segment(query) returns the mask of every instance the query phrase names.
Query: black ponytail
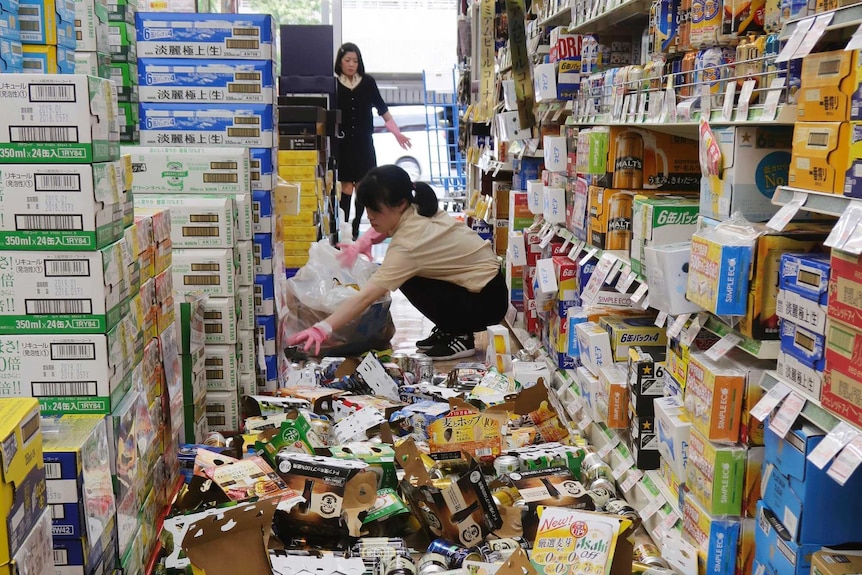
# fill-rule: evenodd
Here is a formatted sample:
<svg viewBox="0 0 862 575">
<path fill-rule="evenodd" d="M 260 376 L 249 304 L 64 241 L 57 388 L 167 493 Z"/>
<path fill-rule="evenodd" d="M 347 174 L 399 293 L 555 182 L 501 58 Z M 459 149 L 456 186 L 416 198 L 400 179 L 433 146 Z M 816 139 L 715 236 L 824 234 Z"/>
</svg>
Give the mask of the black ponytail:
<svg viewBox="0 0 862 575">
<path fill-rule="evenodd" d="M 424 217 L 432 217 L 439 211 L 439 205 L 437 195 L 428 183 L 420 182 L 413 183 L 407 173 L 400 167 L 393 165 L 384 165 L 372 169 L 358 184 L 356 189 L 357 199 L 361 204 L 378 212 L 382 206 L 397 207 L 404 201 L 417 206 L 417 212 Z"/>
<path fill-rule="evenodd" d="M 430 185 L 424 182 L 416 182 L 414 185 L 414 192 L 412 201 L 417 207 L 417 212 L 424 217 L 431 217 L 435 215 L 439 209 L 439 202 L 436 193 Z"/>
</svg>

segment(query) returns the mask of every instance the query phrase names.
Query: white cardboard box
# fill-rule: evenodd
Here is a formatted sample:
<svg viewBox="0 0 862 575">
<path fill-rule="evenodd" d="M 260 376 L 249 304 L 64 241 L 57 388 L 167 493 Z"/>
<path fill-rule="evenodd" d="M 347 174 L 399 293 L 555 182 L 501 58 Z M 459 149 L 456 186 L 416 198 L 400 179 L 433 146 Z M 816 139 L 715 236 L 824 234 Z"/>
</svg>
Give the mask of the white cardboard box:
<svg viewBox="0 0 862 575">
<path fill-rule="evenodd" d="M 667 462 L 677 477 L 686 477 L 685 468 L 686 468 L 691 421 L 680 398 L 672 397 L 663 397 L 654 399 L 656 433 L 658 437 L 658 449 L 662 458 Z"/>
<path fill-rule="evenodd" d="M 210 431 L 226 431 L 237 430 L 239 427 L 239 412 L 240 414 L 238 393 L 235 389 L 234 391 L 215 391 L 207 393 L 206 408 L 206 414 L 208 426 Z"/>
<path fill-rule="evenodd" d="M 239 330 L 237 345 L 237 351 L 239 358 L 239 368 L 241 375 L 251 374 L 253 378 L 256 370 L 257 358 L 255 348 L 256 330 Z"/>
<path fill-rule="evenodd" d="M 254 229 L 253 201 L 250 193 L 233 194 L 236 213 L 236 223 L 238 231 L 237 239 L 241 240 L 249 240 L 253 239 Z"/>
<path fill-rule="evenodd" d="M 234 297 L 238 283 L 238 272 L 234 249 L 173 249 L 172 254 L 172 265 L 174 289 L 180 293 L 199 291 L 209 296 Z"/>
<path fill-rule="evenodd" d="M 237 306 L 238 312 L 238 328 L 242 330 L 254 330 L 255 326 L 254 321 L 254 309 L 255 305 L 254 296 L 254 290 L 253 286 L 240 286 L 237 290 L 236 297 L 238 302 Z"/>
<path fill-rule="evenodd" d="M 150 194 L 154 193 L 167 194 L 250 194 L 251 190 L 249 151 L 245 148 L 235 147 L 167 147 L 123 146 L 122 153 L 131 155 L 134 174 L 132 191 L 136 194 Z"/>
<path fill-rule="evenodd" d="M 237 344 L 237 302 L 236 298 L 208 297 L 203 305 L 204 315 L 205 341 L 207 345 L 214 344 Z"/>
<path fill-rule="evenodd" d="M 234 248 L 239 265 L 239 285 L 250 286 L 254 284 L 255 269 L 254 262 L 254 248 L 252 240 L 242 240 L 236 242 Z"/>
<path fill-rule="evenodd" d="M 208 394 L 212 391 L 234 391 L 238 390 L 239 374 L 239 364 L 236 345 L 205 345 L 205 372 Z"/>
<path fill-rule="evenodd" d="M 585 322 L 576 325 L 577 334 L 582 365 L 588 369 L 594 376 L 598 377 L 600 372 L 601 367 L 606 367 L 613 364 L 613 355 L 610 343 L 609 333 L 595 322 Z"/>
<path fill-rule="evenodd" d="M 177 194 L 141 194 L 134 198 L 135 207 L 170 209 L 171 231 L 171 240 L 173 248 L 229 248 L 236 244 L 238 232 L 235 219 L 235 209 L 233 197 L 228 196 Z"/>
</svg>

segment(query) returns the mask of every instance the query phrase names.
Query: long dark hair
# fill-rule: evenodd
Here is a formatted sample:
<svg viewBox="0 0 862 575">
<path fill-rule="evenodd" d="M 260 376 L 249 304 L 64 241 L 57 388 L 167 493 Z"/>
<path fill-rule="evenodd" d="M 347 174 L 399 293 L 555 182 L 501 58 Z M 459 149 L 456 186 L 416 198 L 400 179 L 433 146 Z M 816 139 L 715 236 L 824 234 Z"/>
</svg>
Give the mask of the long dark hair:
<svg viewBox="0 0 862 575">
<path fill-rule="evenodd" d="M 343 72 L 341 63 L 345 54 L 352 52 L 357 55 L 358 63 L 357 73 L 363 77 L 365 74 L 364 62 L 360 50 L 356 44 L 348 42 L 343 44 L 339 49 L 336 56 L 334 67 L 335 74 L 340 76 Z"/>
<path fill-rule="evenodd" d="M 384 165 L 372 169 L 367 174 L 358 184 L 356 190 L 357 200 L 368 208 L 378 212 L 382 206 L 397 207 L 404 201 L 417 206 L 418 213 L 425 217 L 433 217 L 439 209 L 438 198 L 431 186 L 423 182 L 413 183 L 406 171 L 396 165 Z"/>
</svg>

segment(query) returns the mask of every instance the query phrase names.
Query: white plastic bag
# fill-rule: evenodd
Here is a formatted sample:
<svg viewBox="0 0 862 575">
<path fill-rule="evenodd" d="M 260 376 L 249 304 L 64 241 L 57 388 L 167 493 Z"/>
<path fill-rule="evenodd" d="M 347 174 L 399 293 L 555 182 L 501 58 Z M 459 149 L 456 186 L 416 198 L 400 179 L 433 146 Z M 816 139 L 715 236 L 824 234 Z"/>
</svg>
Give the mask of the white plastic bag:
<svg viewBox="0 0 862 575">
<path fill-rule="evenodd" d="M 312 245 L 309 251 L 309 261 L 294 277 L 287 280 L 286 301 L 288 310 L 285 335 L 295 334 L 326 318 L 343 303 L 355 295 L 367 282 L 377 268 L 375 264 L 359 257 L 353 267 L 348 269 L 341 266 L 337 259 L 338 251 L 324 239 Z M 356 355 L 372 349 L 387 349 L 395 330 L 389 311 L 392 298 L 387 294 L 366 310 L 360 317 L 334 332 L 322 347 L 321 354 L 333 356 Z"/>
</svg>

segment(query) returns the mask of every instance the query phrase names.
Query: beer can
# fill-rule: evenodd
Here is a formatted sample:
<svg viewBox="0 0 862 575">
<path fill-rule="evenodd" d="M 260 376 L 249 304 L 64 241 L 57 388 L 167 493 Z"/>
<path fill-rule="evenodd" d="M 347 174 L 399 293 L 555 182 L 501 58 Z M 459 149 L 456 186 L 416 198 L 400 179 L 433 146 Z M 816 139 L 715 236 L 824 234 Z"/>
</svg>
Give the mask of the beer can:
<svg viewBox="0 0 862 575">
<path fill-rule="evenodd" d="M 434 372 L 433 360 L 431 358 L 425 357 L 416 361 L 416 370 L 415 374 L 418 382 L 423 383 L 432 383 Z"/>
<path fill-rule="evenodd" d="M 410 371 L 411 363 L 408 354 L 397 352 L 392 354 L 391 358 L 392 362 L 396 364 L 400 368 L 402 372 L 406 372 Z"/>
<path fill-rule="evenodd" d="M 428 553 L 435 553 L 444 556 L 447 560 L 450 569 L 460 569 L 463 565 L 464 561 L 482 561 L 482 556 L 474 550 L 468 549 L 448 541 L 442 538 L 439 538 L 432 541 L 427 550 Z"/>
<path fill-rule="evenodd" d="M 635 526 L 639 526 L 641 523 L 641 518 L 636 509 L 630 505 L 624 500 L 616 498 L 611 498 L 604 506 L 604 510 L 608 513 L 625 517 L 631 521 Z"/>
<path fill-rule="evenodd" d="M 589 483 L 587 487 L 596 504 L 603 507 L 606 502 L 616 495 L 616 489 L 613 481 L 604 477 L 598 477 L 598 478 Z M 600 503 L 596 497 L 603 499 L 603 502 Z M 606 493 L 608 497 L 604 497 Z"/>
<path fill-rule="evenodd" d="M 633 537 L 633 560 L 649 567 L 669 568 L 668 564 L 661 555 L 660 551 L 651 538 L 642 527 L 638 527 L 635 531 Z"/>
<path fill-rule="evenodd" d="M 634 193 L 628 191 L 616 190 L 612 192 L 608 191 L 604 193 L 613 193 L 608 202 L 607 231 L 604 249 L 629 252 L 631 243 L 633 203 Z M 633 185 L 621 187 L 627 190 L 643 188 L 643 169 L 644 162 L 643 151 L 643 139 L 640 137 L 640 157 L 631 156 L 629 160 L 631 168 L 628 173 L 635 177 L 630 180 L 626 177 L 621 178 L 621 182 L 630 181 Z M 617 173 L 615 169 L 614 176 L 615 184 Z"/>
<path fill-rule="evenodd" d="M 430 358 L 423 353 L 413 353 L 408 356 L 410 361 L 410 367 L 409 371 L 414 374 L 418 381 L 420 370 L 420 363 Z"/>
<path fill-rule="evenodd" d="M 500 551 L 504 551 L 508 550 L 513 551 L 517 550 L 519 547 L 525 550 L 530 550 L 531 546 L 523 537 L 513 537 L 509 538 L 503 538 L 491 540 L 488 540 L 487 543 L 492 550 Z"/>
<path fill-rule="evenodd" d="M 417 575 L 434 575 L 449 570 L 447 557 L 437 553 L 426 553 L 419 561 L 417 564 Z"/>
<path fill-rule="evenodd" d="M 497 505 L 508 507 L 515 506 L 522 498 L 520 492 L 514 487 L 510 487 L 502 487 L 497 489 L 492 492 L 492 497 Z"/>
<path fill-rule="evenodd" d="M 413 562 L 408 556 L 402 555 L 396 555 L 393 559 L 388 562 L 385 571 L 385 575 L 416 575 L 416 567 Z"/>
<path fill-rule="evenodd" d="M 636 561 L 632 563 L 632 575 L 676 575 L 676 572 L 668 568 L 657 566 L 652 566 Z"/>
<path fill-rule="evenodd" d="M 204 440 L 203 444 L 210 447 L 226 447 L 226 440 L 224 436 L 220 433 L 215 431 L 209 433 Z"/>
<path fill-rule="evenodd" d="M 512 472 L 519 471 L 520 469 L 520 462 L 518 457 L 509 455 L 500 455 L 494 461 L 493 466 L 495 471 L 498 476 L 506 475 Z"/>
<path fill-rule="evenodd" d="M 318 418 L 312 418 L 309 424 L 311 429 L 320 440 L 323 446 L 330 446 L 330 439 L 331 425 L 329 421 Z"/>
</svg>

